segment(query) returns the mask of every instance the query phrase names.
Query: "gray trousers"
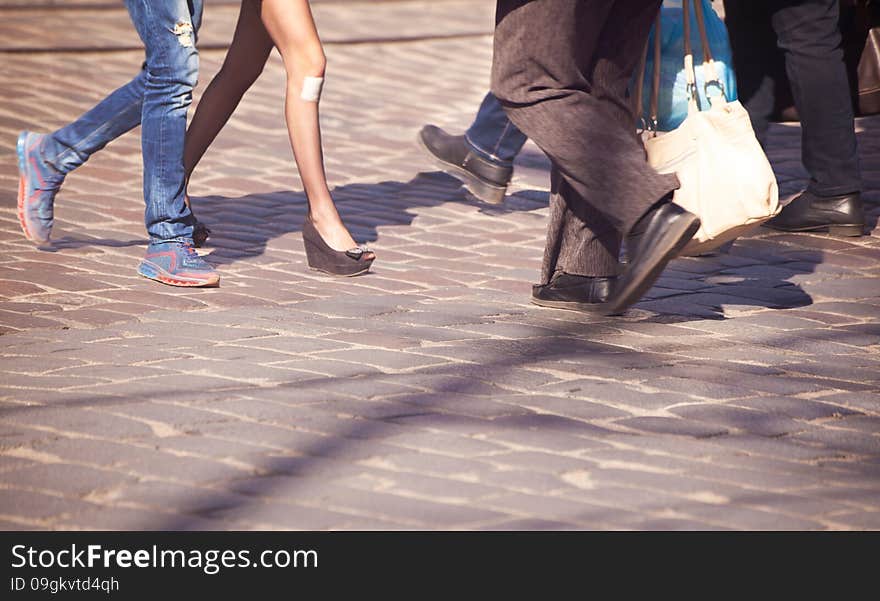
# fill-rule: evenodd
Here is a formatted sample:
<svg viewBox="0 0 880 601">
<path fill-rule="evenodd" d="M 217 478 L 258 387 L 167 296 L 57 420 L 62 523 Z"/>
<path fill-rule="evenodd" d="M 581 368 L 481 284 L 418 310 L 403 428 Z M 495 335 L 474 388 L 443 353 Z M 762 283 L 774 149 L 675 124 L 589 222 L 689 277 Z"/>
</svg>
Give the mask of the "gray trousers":
<svg viewBox="0 0 880 601">
<path fill-rule="evenodd" d="M 547 283 L 556 271 L 585 276 L 607 276 L 617 274 L 621 239 L 651 206 L 680 185 L 675 175 L 660 175 L 647 165 L 644 149 L 635 132 L 635 121 L 627 94 L 627 87 L 643 51 L 651 25 L 659 10 L 660 0 L 497 0 L 492 88 L 513 123 L 538 145 L 552 161 L 550 221 L 542 271 L 542 283 Z"/>
</svg>

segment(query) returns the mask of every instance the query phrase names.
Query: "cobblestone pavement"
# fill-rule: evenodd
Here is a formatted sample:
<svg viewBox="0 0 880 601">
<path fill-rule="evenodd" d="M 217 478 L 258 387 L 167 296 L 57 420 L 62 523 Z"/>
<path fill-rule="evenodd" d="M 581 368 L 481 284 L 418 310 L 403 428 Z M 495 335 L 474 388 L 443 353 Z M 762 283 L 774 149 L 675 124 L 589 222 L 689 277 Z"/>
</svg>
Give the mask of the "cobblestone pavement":
<svg viewBox="0 0 880 601">
<path fill-rule="evenodd" d="M 283 70 L 276 56 L 195 174 L 191 189 L 197 214 L 215 231 L 206 256 L 222 273 L 222 287 L 214 290 L 176 290 L 139 278 L 134 270 L 145 248 L 138 133 L 120 139 L 69 178 L 57 202 L 56 246 L 40 251 L 24 240 L 16 222 L 14 140 L 21 127 L 48 130 L 73 118 L 138 69 L 142 53 L 103 47 L 108 30 L 82 10 L 66 12 L 64 39 L 93 39 L 101 52 L 0 52 L 0 529 L 880 529 L 880 321 L 880 119 L 858 121 L 872 235 L 850 239 L 756 231 L 721 256 L 676 260 L 644 301 L 620 319 L 535 308 L 527 299 L 538 272 L 547 213 L 547 162 L 531 144 L 518 161 L 514 193 L 502 207 L 469 202 L 454 179 L 435 172 L 413 142 L 418 128 L 426 122 L 465 128 L 487 86 L 491 46 L 491 2 L 393 2 L 369 7 L 381 39 L 403 30 L 410 41 L 345 44 L 346 23 L 325 17 L 361 8 L 333 3 L 315 5 L 328 38 L 329 76 L 322 105 L 328 171 L 341 212 L 357 238 L 369 242 L 379 255 L 373 274 L 350 280 L 328 279 L 307 270 L 299 231 L 306 209 L 282 120 Z M 771 156 L 786 194 L 803 185 L 797 125 L 774 128 Z M 234 13 L 220 6 L 206 23 L 205 39 L 230 29 Z M 200 90 L 219 67 L 223 51 L 205 50 Z M 40 12 L 22 9 L 16 28 L 35 39 Z M 8 21 L 2 13 L 4 50 L 22 47 Z"/>
</svg>

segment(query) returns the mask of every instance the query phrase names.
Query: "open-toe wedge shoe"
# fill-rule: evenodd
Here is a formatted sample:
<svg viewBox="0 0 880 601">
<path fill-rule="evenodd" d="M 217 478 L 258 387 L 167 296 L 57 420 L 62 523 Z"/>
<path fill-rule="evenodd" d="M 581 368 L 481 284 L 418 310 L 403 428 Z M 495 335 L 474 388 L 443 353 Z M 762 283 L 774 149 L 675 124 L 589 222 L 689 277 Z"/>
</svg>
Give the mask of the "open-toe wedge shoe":
<svg viewBox="0 0 880 601">
<path fill-rule="evenodd" d="M 311 269 L 323 272 L 332 275 L 348 277 L 362 274 L 368 272 L 375 258 L 371 250 L 364 247 L 358 247 L 344 251 L 338 251 L 328 246 L 310 220 L 306 220 L 303 226 L 302 233 L 308 264 Z"/>
</svg>

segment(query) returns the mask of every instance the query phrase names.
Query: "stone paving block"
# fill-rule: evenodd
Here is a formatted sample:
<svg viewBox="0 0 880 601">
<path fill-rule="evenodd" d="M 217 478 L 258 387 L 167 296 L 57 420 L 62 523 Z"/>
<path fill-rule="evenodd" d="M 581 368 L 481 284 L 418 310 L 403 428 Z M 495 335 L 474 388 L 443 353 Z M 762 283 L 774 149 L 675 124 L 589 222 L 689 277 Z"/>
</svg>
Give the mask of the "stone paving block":
<svg viewBox="0 0 880 601">
<path fill-rule="evenodd" d="M 833 423 L 834 428 L 839 428 L 859 431 L 865 434 L 877 435 L 880 431 L 880 416 L 874 416 L 854 415 L 852 416 L 845 416 Z"/>
<path fill-rule="evenodd" d="M 835 458 L 844 455 L 841 451 L 832 447 L 826 447 L 807 445 L 791 437 L 783 439 L 773 439 L 746 434 L 733 436 L 717 437 L 707 441 L 711 444 L 734 450 L 738 453 L 750 455 L 764 456 L 777 459 L 796 461 L 812 461 L 825 458 Z"/>
<path fill-rule="evenodd" d="M 57 328 L 62 327 L 63 323 L 57 320 L 14 312 L 0 309 L 0 323 L 5 329 L 20 330 L 25 330 L 35 328 Z"/>
<path fill-rule="evenodd" d="M 501 417 L 491 420 L 494 426 L 510 430 L 522 430 L 529 429 L 540 430 L 555 433 L 568 434 L 592 438 L 604 438 L 615 434 L 616 432 L 601 426 L 560 416 L 545 414 L 526 414 Z"/>
<path fill-rule="evenodd" d="M 218 531 L 234 529 L 241 529 L 241 525 L 236 528 L 236 524 L 209 519 L 195 515 L 179 514 L 171 511 L 149 510 L 138 508 L 98 506 L 94 508 L 77 512 L 56 521 L 56 529 L 69 529 L 135 531 Z"/>
<path fill-rule="evenodd" d="M 12 280 L 0 280 L 0 295 L 8 298 L 12 298 L 44 292 L 44 288 L 28 282 Z"/>
<path fill-rule="evenodd" d="M 789 372 L 801 373 L 822 378 L 830 378 L 866 384 L 873 382 L 880 382 L 880 375 L 874 369 L 849 366 L 846 361 L 839 363 L 831 364 L 815 362 L 816 363 L 790 363 L 779 366 Z"/>
<path fill-rule="evenodd" d="M 257 444 L 268 449 L 282 450 L 301 454 L 307 450 L 314 449 L 320 449 L 325 443 L 334 441 L 322 435 L 295 429 L 295 424 L 275 424 L 264 422 L 258 423 L 233 419 L 228 419 L 224 421 L 214 421 L 201 424 L 193 428 L 193 432 L 243 443 Z"/>
<path fill-rule="evenodd" d="M 736 408 L 727 406 L 697 405 L 684 405 L 670 409 L 670 412 L 687 419 L 704 422 L 763 436 L 775 437 L 787 434 L 804 431 L 810 427 L 806 424 L 783 416 L 768 416 L 760 411 Z"/>
<path fill-rule="evenodd" d="M 393 378 L 394 382 L 429 392 L 440 394 L 450 394 L 457 393 L 474 395 L 495 396 L 509 394 L 510 391 L 493 383 L 478 381 L 457 375 L 457 365 L 452 365 L 446 370 L 434 370 L 430 373 L 414 372 L 403 374 L 395 374 Z"/>
<path fill-rule="evenodd" d="M 571 471 L 589 470 L 595 466 L 593 462 L 577 457 L 541 451 L 512 451 L 507 453 L 493 455 L 484 459 L 506 472 L 511 469 L 528 470 L 541 473 L 542 472 L 559 475 Z"/>
<path fill-rule="evenodd" d="M 313 378 L 297 385 L 302 390 L 319 390 L 328 393 L 363 399 L 371 399 L 384 398 L 398 395 L 417 394 L 420 388 L 400 382 L 396 378 L 392 378 L 385 374 L 359 374 L 358 376 L 343 378 Z"/>
<path fill-rule="evenodd" d="M 869 530 L 876 530 L 880 529 L 880 511 L 863 511 L 861 512 L 849 512 L 837 514 L 829 518 L 829 521 L 833 521 L 839 524 L 847 524 L 858 529 Z"/>
<path fill-rule="evenodd" d="M 589 472 L 575 472 L 563 475 L 564 479 L 578 483 L 579 487 L 563 490 L 565 497 L 574 497 L 583 501 L 612 508 L 626 509 L 632 517 L 625 521 L 634 521 L 634 526 L 639 528 L 637 516 L 650 516 L 667 515 L 675 511 L 687 499 L 673 491 L 666 492 L 651 488 L 636 486 L 627 486 L 626 483 L 615 484 L 608 482 L 592 481 Z M 712 496 L 696 494 L 693 499 L 698 502 L 717 502 Z"/>
<path fill-rule="evenodd" d="M 165 480 L 174 480 L 188 471 L 195 472 L 201 469 L 207 473 L 220 464 L 219 460 L 199 458 L 195 453 L 185 457 L 155 440 L 151 445 L 124 436 L 114 441 L 110 437 L 101 439 L 61 438 L 56 436 L 34 443 L 34 450 L 39 454 L 67 462 L 108 470 L 114 470 L 127 477 L 155 476 Z M 168 464 L 176 464 L 178 472 L 168 472 Z M 217 444 L 218 449 L 222 448 L 222 444 Z"/>
<path fill-rule="evenodd" d="M 19 488 L 12 489 L 0 489 L 0 514 L 22 520 L 29 524 L 43 521 L 90 508 L 93 504 L 74 498 L 56 496 Z"/>
<path fill-rule="evenodd" d="M 693 501 L 712 506 L 718 510 L 722 507 L 726 507 L 744 493 L 744 489 L 734 483 L 713 481 L 684 474 L 665 473 L 650 469 L 640 469 L 628 466 L 602 468 L 589 471 L 590 481 L 594 482 L 598 490 L 602 490 L 605 486 L 637 488 L 660 492 L 664 495 L 678 497 L 681 501 L 674 501 L 668 506 L 678 510 L 682 504 Z"/>
<path fill-rule="evenodd" d="M 709 438 L 721 436 L 728 434 L 729 430 L 726 426 L 709 424 L 693 420 L 661 417 L 650 417 L 646 416 L 628 418 L 614 421 L 617 425 L 639 431 L 680 436 L 687 436 L 697 438 Z"/>
<path fill-rule="evenodd" d="M 455 436 L 447 434 L 406 429 L 402 432 L 393 432 L 382 438 L 387 445 L 397 446 L 414 451 L 434 453 L 467 458 L 505 451 L 505 447 L 497 442 L 465 436 Z"/>
<path fill-rule="evenodd" d="M 7 354 L 0 359 L 0 366 L 5 372 L 28 373 L 45 373 L 47 372 L 62 373 L 68 368 L 85 365 L 85 362 L 74 358 L 58 357 L 49 357 L 37 355 L 17 355 Z"/>
<path fill-rule="evenodd" d="M 556 396 L 529 394 L 511 395 L 495 399 L 500 402 L 528 408 L 537 412 L 555 414 L 563 417 L 581 420 L 589 420 L 624 417 L 630 414 L 628 412 L 600 403 L 592 402 L 577 398 L 564 398 Z"/>
<path fill-rule="evenodd" d="M 55 494 L 73 496 L 81 498 L 87 496 L 92 490 L 112 487 L 133 481 L 133 478 L 125 474 L 113 471 L 63 463 L 54 463 L 50 464 L 41 464 L 23 468 L 0 475 L 0 481 L 9 486 L 50 492 Z"/>
<path fill-rule="evenodd" d="M 491 419 L 500 418 L 515 415 L 526 415 L 535 413 L 530 409 L 510 403 L 504 403 L 485 397 L 454 393 L 439 394 L 427 392 L 420 394 L 408 394 L 396 397 L 394 399 L 416 408 L 441 411 L 445 413 Z"/>
<path fill-rule="evenodd" d="M 245 340 L 236 341 L 236 346 L 280 352 L 298 356 L 302 354 L 321 351 L 331 351 L 345 348 L 349 345 L 312 337 L 274 336 L 263 338 L 254 338 L 242 336 Z"/>
<path fill-rule="evenodd" d="M 530 495 L 523 493 L 510 493 L 505 495 L 493 497 L 482 502 L 483 505 L 508 513 L 524 515 L 539 515 L 546 519 L 558 520 L 568 523 L 573 523 L 585 528 L 598 529 L 628 514 L 627 510 L 598 506 L 569 499 L 553 497 L 545 495 Z"/>
<path fill-rule="evenodd" d="M 782 415 L 798 420 L 812 420 L 850 415 L 858 412 L 830 402 L 825 402 L 825 397 L 815 400 L 786 397 L 755 397 L 755 398 L 732 401 L 736 405 L 755 409 L 762 412 L 766 416 Z"/>
<path fill-rule="evenodd" d="M 864 392 L 854 392 L 833 394 L 821 397 L 821 401 L 840 405 L 855 411 L 862 411 L 875 414 L 880 413 L 880 393 L 869 391 Z"/>
<path fill-rule="evenodd" d="M 170 372 L 160 376 L 155 376 L 92 386 L 89 390 L 102 394 L 121 395 L 143 400 L 171 400 L 179 396 L 188 394 L 190 390 L 202 391 L 211 390 L 218 393 L 223 390 L 240 388 L 242 384 L 232 379 L 199 375 Z"/>
<path fill-rule="evenodd" d="M 448 504 L 472 504 L 476 501 L 498 493 L 499 489 L 478 483 L 446 478 L 441 478 L 411 473 L 399 474 L 401 473 L 388 474 L 382 473 L 379 477 L 371 473 L 338 480 L 339 484 L 361 490 L 381 492 L 417 499 L 431 500 Z"/>
<path fill-rule="evenodd" d="M 762 494 L 768 494 L 801 489 L 811 485 L 823 474 L 822 470 L 815 470 L 811 473 L 806 471 L 799 473 L 789 473 L 759 469 L 740 468 L 714 464 L 700 464 L 691 467 L 686 475 L 716 482 L 720 482 L 737 486 L 746 489 L 757 489 Z M 738 497 L 739 501 L 743 497 Z"/>
<path fill-rule="evenodd" d="M 252 499 L 244 504 L 222 509 L 212 512 L 211 517 L 225 523 L 231 522 L 245 524 L 250 528 L 267 529 L 300 530 L 323 530 L 328 529 L 346 519 L 345 515 L 338 512 L 292 504 L 257 500 Z"/>
<path fill-rule="evenodd" d="M 625 529 L 629 528 L 644 531 L 693 531 L 697 532 L 714 531 L 730 531 L 735 529 L 696 520 L 676 518 L 662 517 L 657 518 L 638 516 L 628 524 L 625 522 L 616 527 Z"/>
<path fill-rule="evenodd" d="M 501 383 L 508 388 L 521 388 L 529 390 L 559 380 L 559 378 L 536 370 L 528 369 L 528 364 L 521 365 L 514 361 L 506 362 L 493 363 L 477 365 L 472 364 L 454 365 L 454 373 L 459 377 L 492 383 L 496 382 Z M 437 373 L 447 373 L 451 367 L 445 366 L 423 368 L 419 371 L 426 374 Z M 434 347 L 423 351 L 432 355 L 435 351 Z"/>
<path fill-rule="evenodd" d="M 340 399 L 320 406 L 310 407 L 310 410 L 337 416 L 360 420 L 354 428 L 361 432 L 357 437 L 374 439 L 380 436 L 384 424 L 391 420 L 424 415 L 430 411 L 419 407 L 399 402 L 383 400 L 368 400 Z"/>
<path fill-rule="evenodd" d="M 820 522 L 763 510 L 729 505 L 724 507 L 724 522 L 733 528 L 748 530 L 791 530 L 795 531 L 814 530 L 822 528 Z M 717 515 L 717 510 L 710 506 L 701 505 L 691 503 L 687 508 L 687 513 L 698 519 L 711 519 Z"/>
<path fill-rule="evenodd" d="M 809 286 L 809 292 L 823 299 L 838 299 L 842 300 L 875 298 L 880 296 L 880 282 L 875 278 L 846 278 L 846 279 L 815 283 Z"/>
<path fill-rule="evenodd" d="M 386 456 L 366 457 L 361 465 L 377 466 L 383 469 L 404 472 L 411 472 L 441 477 L 470 480 L 493 469 L 482 457 L 477 460 L 423 451 L 418 452 L 402 451 Z"/>
<path fill-rule="evenodd" d="M 517 532 L 528 531 L 552 531 L 583 530 L 584 528 L 575 524 L 558 521 L 539 519 L 515 519 L 476 528 L 477 531 L 513 531 Z"/>
<path fill-rule="evenodd" d="M 875 431 L 868 433 L 857 432 L 849 429 L 823 428 L 795 434 L 791 438 L 808 443 L 822 443 L 825 448 L 829 448 L 841 453 L 851 453 L 867 455 L 876 455 L 880 446 L 880 433 Z"/>
<path fill-rule="evenodd" d="M 381 375 L 383 372 L 375 366 L 333 359 L 322 356 L 308 359 L 298 359 L 273 363 L 276 367 L 312 373 L 327 382 L 334 379 L 351 378 L 362 376 L 372 376 Z"/>
<path fill-rule="evenodd" d="M 591 449 L 606 448 L 606 444 L 597 440 L 568 435 L 556 431 L 537 429 L 510 429 L 489 435 L 488 440 L 500 442 L 515 450 L 537 450 L 546 452 L 577 453 Z"/>
<path fill-rule="evenodd" d="M 821 302 L 811 305 L 811 310 L 839 315 L 850 318 L 858 317 L 865 318 L 876 318 L 880 317 L 880 309 L 872 305 L 868 305 L 854 302 L 838 301 L 829 301 L 827 302 Z"/>
<path fill-rule="evenodd" d="M 83 409 L 66 410 L 62 407 L 32 407 L 3 417 L 3 422 L 17 427 L 51 432 L 55 434 L 62 434 L 69 433 L 75 435 L 82 434 L 96 436 L 103 436 L 109 433 L 117 437 L 146 437 L 152 435 L 152 430 L 146 425 L 133 420 L 115 416 L 95 410 Z"/>
<path fill-rule="evenodd" d="M 431 524 L 433 528 L 444 528 L 465 529 L 470 525 L 503 518 L 509 516 L 505 512 L 477 507 L 470 505 L 457 505 L 434 502 L 395 495 L 351 489 L 341 487 L 329 498 L 324 498 L 323 502 L 332 507 L 346 508 L 361 513 L 370 514 L 389 519 L 408 522 L 412 524 Z"/>
<path fill-rule="evenodd" d="M 752 397 L 756 394 L 745 386 L 729 384 L 718 384 L 685 378 L 662 377 L 651 380 L 648 386 L 662 392 L 674 392 L 698 398 L 703 398 L 714 401 Z"/>
</svg>

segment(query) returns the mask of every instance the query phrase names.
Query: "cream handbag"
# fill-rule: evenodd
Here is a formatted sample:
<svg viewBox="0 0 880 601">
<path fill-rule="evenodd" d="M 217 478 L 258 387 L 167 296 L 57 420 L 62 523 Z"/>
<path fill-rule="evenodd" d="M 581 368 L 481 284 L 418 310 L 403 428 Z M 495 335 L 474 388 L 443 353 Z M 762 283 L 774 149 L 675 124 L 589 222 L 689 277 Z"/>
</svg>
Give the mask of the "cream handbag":
<svg viewBox="0 0 880 601">
<path fill-rule="evenodd" d="M 645 145 L 649 164 L 660 173 L 676 173 L 682 187 L 674 192 L 674 202 L 701 218 L 701 227 L 681 253 L 687 255 L 704 254 L 734 239 L 778 214 L 780 210 L 778 186 L 774 172 L 755 135 L 747 112 L 739 101 L 726 101 L 723 85 L 717 78 L 706 35 L 701 3 L 694 2 L 704 53 L 704 72 L 708 74 L 706 86 L 716 86 L 720 93 L 709 95 L 711 107 L 701 111 L 697 99 L 693 56 L 690 41 L 689 0 L 683 0 L 685 55 L 685 71 L 691 96 L 687 119 L 676 129 L 662 135 L 652 130 L 651 123 L 656 123 L 659 74 L 655 72 L 651 103 L 651 115 L 646 126 Z M 655 57 L 660 53 L 659 17 L 657 23 Z"/>
</svg>

